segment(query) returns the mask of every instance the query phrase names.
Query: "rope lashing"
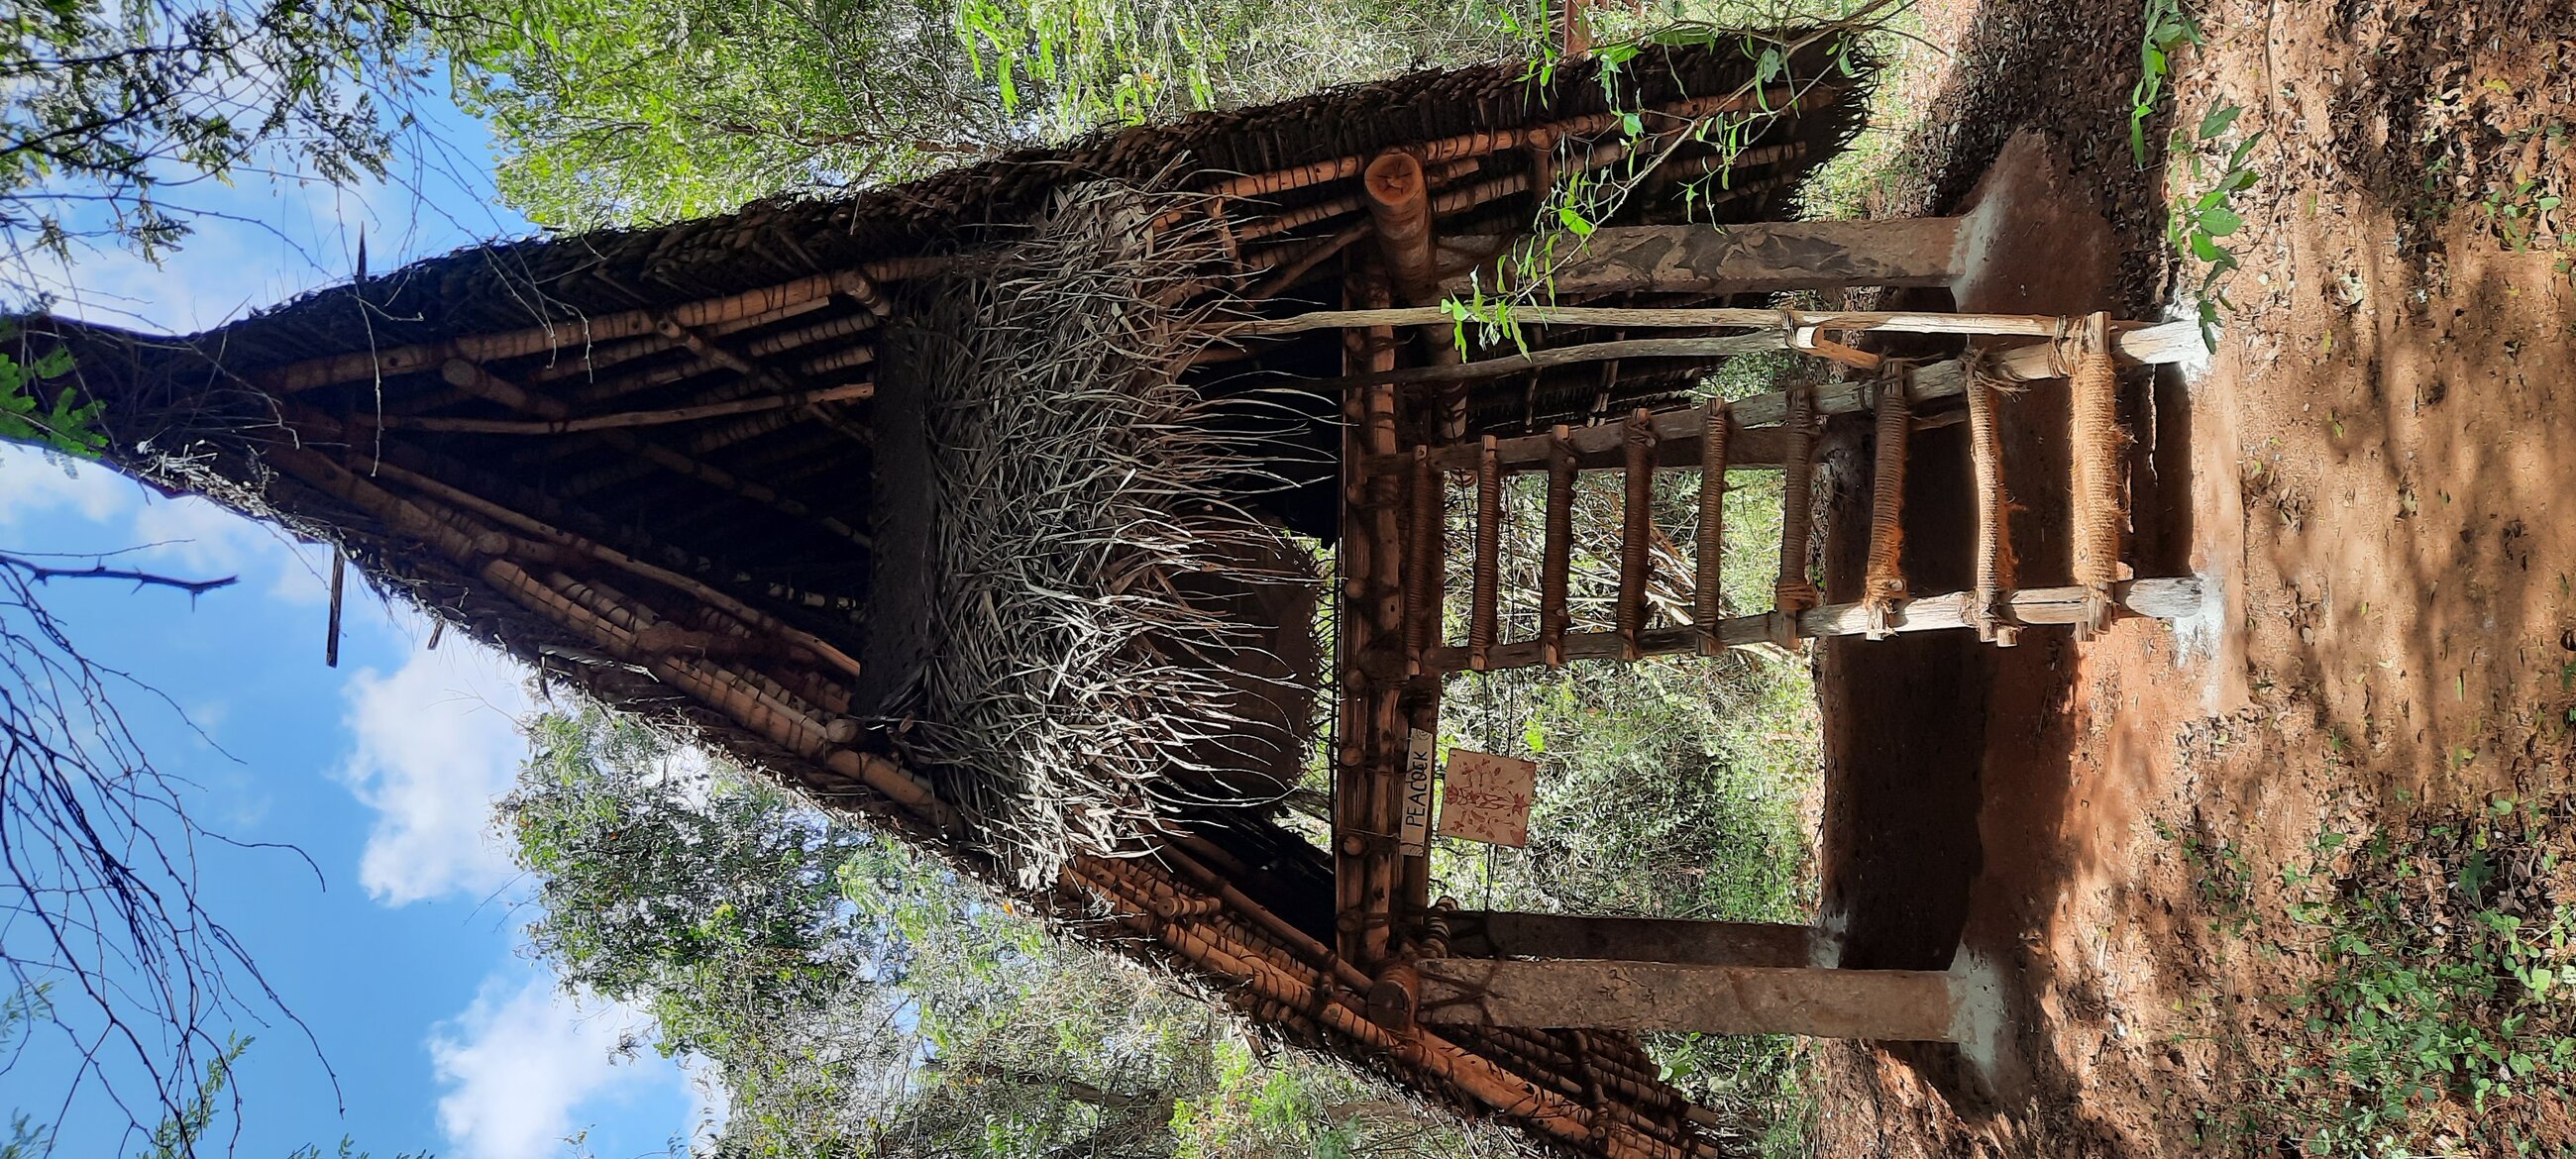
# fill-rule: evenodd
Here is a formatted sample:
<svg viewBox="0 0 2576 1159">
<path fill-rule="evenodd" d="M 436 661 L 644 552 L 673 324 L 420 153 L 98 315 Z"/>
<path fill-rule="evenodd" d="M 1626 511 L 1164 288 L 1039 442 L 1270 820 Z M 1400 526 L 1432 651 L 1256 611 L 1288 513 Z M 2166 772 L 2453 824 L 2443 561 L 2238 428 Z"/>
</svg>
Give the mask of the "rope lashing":
<svg viewBox="0 0 2576 1159">
<path fill-rule="evenodd" d="M 1614 616 L 1624 659 L 1632 661 L 1641 657 L 1638 637 L 1645 624 L 1652 535 L 1652 487 L 1657 441 L 1650 411 L 1640 407 L 1633 412 L 1623 430 L 1624 475 L 1623 518 L 1619 588 Z"/>
<path fill-rule="evenodd" d="M 1706 404 L 1703 422 L 1698 534 L 1696 548 L 1696 579 L 1694 618 L 1701 655 L 1715 655 L 1725 650 L 1717 634 L 1717 624 L 1722 615 L 1721 593 L 1724 502 L 1729 445 L 1733 423 L 1730 405 L 1722 398 L 1711 398 Z"/>
<path fill-rule="evenodd" d="M 2121 502 L 2121 463 L 2126 438 L 2117 421 L 2117 373 L 2108 331 L 2109 314 L 2097 313 L 2085 318 L 2070 342 L 2075 356 L 2071 375 L 2072 565 L 2074 581 L 2086 591 L 2083 618 L 2076 623 L 2078 640 L 2089 640 L 2108 628 L 2117 608 L 2114 591 L 2125 515 Z"/>
<path fill-rule="evenodd" d="M 1872 641 L 1894 634 L 1893 618 L 1898 607 L 1910 597 L 1901 565 L 1903 505 L 1908 444 L 1912 425 L 1909 393 L 1912 388 L 1913 363 L 1899 359 L 1884 360 L 1876 387 L 1874 475 L 1868 557 L 1862 604 L 1866 619 L 1864 633 Z"/>
<path fill-rule="evenodd" d="M 1572 513 L 1577 462 L 1568 425 L 1558 424 L 1551 429 L 1543 546 L 1542 594 L 1540 615 L 1542 660 L 1550 667 L 1560 667 L 1565 661 L 1563 642 L 1571 620 L 1568 603 L 1572 530 Z"/>
<path fill-rule="evenodd" d="M 1996 395 L 2014 388 L 1994 374 L 1987 349 L 1972 346 L 1964 357 L 1970 453 L 1975 501 L 1975 583 L 1966 612 L 1980 639 L 2004 648 L 2016 645 L 2019 628 L 2010 611 L 2010 596 L 2016 580 L 2016 558 L 2011 544 L 2009 516 L 2013 506 L 2004 485 Z"/>
<path fill-rule="evenodd" d="M 1814 462 L 1816 444 L 1815 395 L 1813 387 L 1795 386 L 1787 391 L 1789 412 L 1783 427 L 1786 443 L 1783 461 L 1783 523 L 1778 575 L 1774 592 L 1774 635 L 1785 643 L 1798 637 L 1796 615 L 1817 606 L 1820 596 L 1809 574 L 1809 560 Z"/>
</svg>

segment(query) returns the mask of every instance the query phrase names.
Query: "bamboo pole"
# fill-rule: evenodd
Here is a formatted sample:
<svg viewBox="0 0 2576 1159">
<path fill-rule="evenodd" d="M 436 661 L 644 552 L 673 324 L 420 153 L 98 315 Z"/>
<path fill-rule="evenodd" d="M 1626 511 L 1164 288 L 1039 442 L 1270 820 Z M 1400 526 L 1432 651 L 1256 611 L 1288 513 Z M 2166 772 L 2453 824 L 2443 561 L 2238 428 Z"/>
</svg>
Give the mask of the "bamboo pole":
<svg viewBox="0 0 2576 1159">
<path fill-rule="evenodd" d="M 871 538 L 837 517 L 820 514 L 764 485 L 737 478 L 729 472 L 656 443 L 649 442 L 622 429 L 608 428 L 593 432 L 603 443 L 663 468 L 798 519 L 807 520 L 863 546 L 870 546 Z M 457 357 L 443 364 L 442 374 L 456 386 L 516 410 L 536 415 L 550 423 L 570 420 L 568 408 L 558 400 L 533 393 L 471 361 Z"/>
<path fill-rule="evenodd" d="M 1702 421 L 1699 516 L 1694 564 L 1696 570 L 1694 625 L 1700 629 L 1702 654 L 1714 654 L 1722 649 L 1713 629 L 1722 615 L 1721 595 L 1724 505 L 1727 482 L 1729 432 L 1732 425 L 1728 404 L 1723 398 L 1711 398 L 1705 405 Z"/>
<path fill-rule="evenodd" d="M 1637 328 L 1757 327 L 1790 330 L 1805 328 L 1834 331 L 1880 330 L 1901 333 L 2051 337 L 2075 319 L 2034 315 L 1900 311 L 1814 311 L 1779 308 L 1668 308 L 1513 305 L 1505 313 L 1515 323 Z M 1448 325 L 1455 320 L 1447 306 L 1314 311 L 1283 318 L 1203 322 L 1194 327 L 1200 331 L 1227 336 L 1278 335 L 1316 330 L 1374 326 Z M 2124 335 L 2150 326 L 2140 322 L 2113 322 L 2114 331 Z"/>
<path fill-rule="evenodd" d="M 546 436 L 683 423 L 776 409 L 792 409 L 822 403 L 873 397 L 874 383 L 859 383 L 830 388 L 665 409 L 532 421 L 479 419 L 458 417 L 386 415 L 379 422 L 386 428 L 435 432 Z"/>
<path fill-rule="evenodd" d="M 1638 659 L 1638 636 L 1645 622 L 1650 540 L 1653 532 L 1652 509 L 1655 442 L 1649 412 L 1641 407 L 1632 413 L 1622 432 L 1625 455 L 1619 583 L 1615 611 L 1616 631 L 1622 643 L 1623 660 Z"/>
<path fill-rule="evenodd" d="M 460 336 L 446 340 L 304 360 L 254 376 L 254 382 L 272 393 L 289 394 L 330 385 L 423 371 L 456 356 L 476 361 L 496 361 L 571 346 L 654 334 L 666 319 L 684 328 L 722 322 L 778 310 L 838 292 L 865 300 L 877 282 L 929 271 L 933 267 L 909 259 L 891 259 L 848 270 L 813 275 L 728 296 L 688 302 L 664 309 L 633 309 L 585 319 L 577 318 L 514 330 Z"/>
<path fill-rule="evenodd" d="M 1547 666 L 1556 667 L 1564 663 L 1563 642 L 1569 626 L 1568 594 L 1573 531 L 1571 521 L 1576 470 L 1576 461 L 1566 425 L 1558 424 L 1547 437 L 1547 465 L 1549 473 L 1542 538 L 1541 653 Z"/>
<path fill-rule="evenodd" d="M 1480 157 L 1533 142 L 1603 132 L 1623 123 L 1621 113 L 1599 113 L 1521 128 L 1475 132 L 1426 142 L 1417 147 L 1420 160 L 1431 164 Z M 1690 120 L 1754 108 L 1797 112 L 1826 105 L 1841 91 L 1839 86 L 1812 85 L 1802 94 L 1786 86 L 1774 86 L 1756 94 L 1749 93 L 1688 99 L 1644 114 Z M 1230 199 L 1261 197 L 1360 175 L 1370 157 L 1350 155 L 1278 170 L 1224 179 L 1206 192 Z"/>
<path fill-rule="evenodd" d="M 695 579 L 637 559 L 604 544 L 555 527 L 434 478 L 386 461 L 373 464 L 376 474 L 595 559 L 699 599 L 750 627 L 772 634 L 806 650 L 852 676 L 861 675 L 860 663 L 837 647 Z"/>
<path fill-rule="evenodd" d="M 937 832 L 956 834 L 963 829 L 958 815 L 926 786 L 885 758 L 831 745 L 828 727 L 808 716 L 786 714 L 742 686 L 741 678 L 676 657 L 651 655 L 638 649 L 634 631 L 599 615 L 534 577 L 510 557 L 489 555 L 478 548 L 478 526 L 467 516 L 392 494 L 314 451 L 281 446 L 266 453 L 277 468 L 382 521 L 392 532 L 422 542 L 477 575 L 496 590 L 615 655 L 642 663 L 651 673 L 752 732 L 856 781 Z"/>
</svg>

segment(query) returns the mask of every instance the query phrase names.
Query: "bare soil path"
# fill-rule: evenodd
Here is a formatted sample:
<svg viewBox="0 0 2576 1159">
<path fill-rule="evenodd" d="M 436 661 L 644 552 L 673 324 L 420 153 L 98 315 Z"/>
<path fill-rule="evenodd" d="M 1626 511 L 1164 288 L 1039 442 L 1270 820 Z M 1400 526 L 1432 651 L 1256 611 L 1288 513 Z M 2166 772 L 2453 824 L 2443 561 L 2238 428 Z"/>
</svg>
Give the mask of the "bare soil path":
<svg viewBox="0 0 2576 1159">
<path fill-rule="evenodd" d="M 2263 135 L 2246 157 L 2261 179 L 2233 199 L 2245 218 L 2220 346 L 2206 369 L 2130 389 L 2136 557 L 2144 570 L 2195 570 L 2221 583 L 2225 607 L 2183 633 L 2133 621 L 2090 646 L 2035 633 L 2016 654 L 1969 656 L 1922 645 L 1893 667 L 1827 650 L 1818 667 L 1829 716 L 1863 714 L 1831 748 L 1862 786 L 1826 803 L 1827 906 L 1863 900 L 1867 954 L 1931 955 L 1948 936 L 1997 965 L 2020 1028 L 1998 1083 L 1981 1088 L 1947 1051 L 1822 1046 L 1818 1154 L 1838 1156 L 2346 1154 L 2330 1056 L 2346 1044 L 2302 998 L 2352 968 L 2315 903 L 2385 896 L 2384 918 L 2467 949 L 2485 912 L 2544 922 L 2576 905 L 2576 740 L 2576 290 L 2558 234 L 2576 234 L 2576 197 L 2576 3 L 2463 3 L 2211 3 L 2196 9 L 2209 43 L 2181 56 L 2157 135 L 2230 104 L 2245 111 L 2215 145 Z M 2128 316 L 2158 316 L 2200 276 L 2163 238 L 2166 205 L 2199 190 L 2186 164 L 2139 170 L 2127 134 L 2142 18 L 2136 2 L 1963 1 L 1926 6 L 1930 37 L 1955 55 L 1902 81 L 1930 117 L 1911 145 L 1914 181 L 1873 208 L 1889 217 L 1952 210 L 2020 128 L 2043 128 L 2113 236 L 2101 274 L 2068 273 L 2070 295 L 2090 276 Z M 2545 1053 L 2527 1070 L 2502 1055 L 2398 1096 L 2382 1134 L 2428 1154 L 2576 1154 L 2576 1128 Z M 2533 1026 L 2568 1025 L 2543 983 L 2493 998 Z M 1912 742 L 1945 718 L 1979 738 L 1974 755 L 1945 757 Z M 1929 860 L 1913 867 L 1872 859 L 1872 843 L 1914 842 Z M 1890 671 L 1912 672 L 1921 703 L 1886 704 Z M 2044 472 L 2046 439 L 2015 452 Z M 2022 536 L 2043 571 L 2049 550 L 2035 530 Z"/>
</svg>

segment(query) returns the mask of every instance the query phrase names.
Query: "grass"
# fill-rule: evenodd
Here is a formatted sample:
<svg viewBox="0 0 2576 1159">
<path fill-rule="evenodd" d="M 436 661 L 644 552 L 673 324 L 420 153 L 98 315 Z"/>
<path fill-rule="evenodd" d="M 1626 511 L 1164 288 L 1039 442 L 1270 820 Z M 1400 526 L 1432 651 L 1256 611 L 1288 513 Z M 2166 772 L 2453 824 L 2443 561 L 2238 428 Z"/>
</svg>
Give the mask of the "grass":
<svg viewBox="0 0 2576 1159">
<path fill-rule="evenodd" d="M 2306 984 L 2268 1000 L 2271 1025 L 2245 1030 L 2236 1043 L 2256 1074 L 2248 1099 L 2201 1112 L 2203 1144 L 2228 1154 L 2394 1157 L 2565 1155 L 2576 1149 L 2576 1021 L 2576 839 L 2576 802 L 2495 799 L 2473 813 L 2417 815 L 2357 835 L 2326 831 L 2278 875 L 2278 904 L 2257 904 L 2244 860 L 2182 838 L 2203 905 L 2222 929 L 2305 959 Z"/>
</svg>

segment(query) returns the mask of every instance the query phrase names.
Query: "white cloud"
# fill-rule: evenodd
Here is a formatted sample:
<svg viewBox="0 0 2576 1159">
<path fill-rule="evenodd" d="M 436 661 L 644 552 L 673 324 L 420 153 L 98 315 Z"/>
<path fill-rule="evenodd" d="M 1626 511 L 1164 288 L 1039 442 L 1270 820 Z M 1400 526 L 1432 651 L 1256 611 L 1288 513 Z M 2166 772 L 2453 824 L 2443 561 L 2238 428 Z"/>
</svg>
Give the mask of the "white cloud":
<svg viewBox="0 0 2576 1159">
<path fill-rule="evenodd" d="M 0 487 L 0 529 L 13 529 L 34 515 L 66 508 L 93 522 L 105 522 L 135 502 L 140 489 L 121 476 L 101 466 L 48 458 L 31 447 L 0 443 L 0 477 L 6 480 Z"/>
<path fill-rule="evenodd" d="M 560 994 L 549 977 L 539 973 L 512 991 L 503 976 L 488 977 L 476 999 L 458 1018 L 433 1030 L 428 1046 L 440 1085 L 447 1091 L 438 1102 L 439 1121 L 457 1159 L 547 1159 L 568 1152 L 563 1140 L 576 1133 L 575 1112 L 591 1099 L 639 1093 L 658 1077 L 643 1068 L 618 1066 L 616 1058 L 622 1038 L 646 1024 L 638 1013 L 612 1003 L 581 1003 Z"/>
<path fill-rule="evenodd" d="M 340 773 L 358 800 L 379 813 L 361 858 L 360 879 L 373 898 L 397 906 L 454 892 L 487 892 L 508 880 L 512 867 L 490 824 L 491 803 L 507 791 L 527 748 L 515 721 L 530 709 L 521 674 L 506 659 L 460 641 L 437 653 L 417 648 L 391 676 L 368 669 L 357 672 L 349 685 L 347 723 L 357 746 Z"/>
<path fill-rule="evenodd" d="M 119 552 L 120 565 L 146 565 L 190 578 L 238 575 L 246 591 L 264 586 L 268 595 L 290 603 L 319 606 L 327 601 L 328 546 L 297 543 L 283 532 L 195 496 L 166 498 L 101 465 L 50 460 L 28 447 L 0 444 L 0 531 L 15 531 L 48 514 L 69 514 L 95 526 L 79 539 L 81 549 Z M 56 526 L 47 526 L 52 536 L 63 534 Z"/>
</svg>

